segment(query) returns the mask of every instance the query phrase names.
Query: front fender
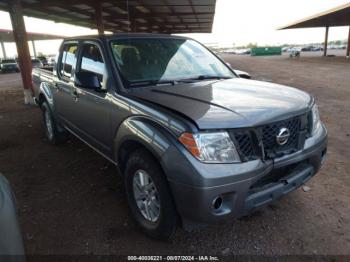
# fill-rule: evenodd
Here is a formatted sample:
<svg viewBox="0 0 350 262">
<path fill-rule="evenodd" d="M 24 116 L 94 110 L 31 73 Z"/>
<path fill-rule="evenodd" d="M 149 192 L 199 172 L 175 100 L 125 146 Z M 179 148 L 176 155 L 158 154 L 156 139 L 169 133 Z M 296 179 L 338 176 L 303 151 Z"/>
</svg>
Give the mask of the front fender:
<svg viewBox="0 0 350 262">
<path fill-rule="evenodd" d="M 142 116 L 134 116 L 136 117 L 131 117 L 123 121 L 123 122 L 119 127 L 115 136 L 114 145 L 114 156 L 116 161 L 118 162 L 120 150 L 126 142 L 134 142 L 138 143 L 142 145 L 150 151 L 159 161 L 162 156 L 172 144 L 172 140 L 175 140 L 175 137 L 171 135 L 170 131 L 167 130 L 162 126 L 154 121 Z"/>
<path fill-rule="evenodd" d="M 53 96 L 52 91 L 50 87 L 51 84 L 50 83 L 42 82 L 39 87 L 39 100 L 40 104 L 42 101 L 40 101 L 41 97 L 44 97 L 45 99 L 48 103 L 53 113 L 54 111 L 54 107 Z"/>
</svg>

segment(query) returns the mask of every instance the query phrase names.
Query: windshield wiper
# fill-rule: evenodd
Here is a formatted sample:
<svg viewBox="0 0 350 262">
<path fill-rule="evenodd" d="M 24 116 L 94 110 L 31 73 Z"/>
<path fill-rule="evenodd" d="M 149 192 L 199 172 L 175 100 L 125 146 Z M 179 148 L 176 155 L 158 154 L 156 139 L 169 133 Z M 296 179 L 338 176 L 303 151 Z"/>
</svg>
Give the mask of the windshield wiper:
<svg viewBox="0 0 350 262">
<path fill-rule="evenodd" d="M 144 80 L 146 81 L 141 81 L 131 82 L 129 85 L 129 87 L 133 87 L 148 86 L 164 85 L 168 84 L 175 85 L 177 81 L 173 80 Z"/>
<path fill-rule="evenodd" d="M 196 77 L 183 79 L 177 80 L 179 82 L 185 82 L 198 81 L 205 80 L 218 79 L 216 80 L 225 79 L 231 79 L 232 77 L 225 76 L 213 75 L 200 75 Z"/>
<path fill-rule="evenodd" d="M 200 75 L 192 78 L 179 79 L 171 80 L 144 80 L 132 82 L 129 83 L 129 87 L 144 87 L 148 86 L 167 85 L 175 85 L 181 82 L 189 82 L 205 80 L 218 79 L 216 80 L 225 79 L 229 79 L 233 77 L 214 75 Z"/>
</svg>

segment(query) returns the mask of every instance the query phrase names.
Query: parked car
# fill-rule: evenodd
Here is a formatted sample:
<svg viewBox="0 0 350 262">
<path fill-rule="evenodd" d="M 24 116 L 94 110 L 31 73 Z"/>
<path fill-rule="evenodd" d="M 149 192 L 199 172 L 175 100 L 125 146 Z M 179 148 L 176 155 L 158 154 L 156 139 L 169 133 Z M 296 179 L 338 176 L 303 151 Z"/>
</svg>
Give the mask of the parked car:
<svg viewBox="0 0 350 262">
<path fill-rule="evenodd" d="M 276 200 L 301 186 L 318 172 L 325 158 L 327 147 L 327 131 L 320 119 L 315 99 L 305 92 L 282 85 L 240 78 L 219 58 L 198 42 L 186 37 L 149 34 L 120 34 L 116 35 L 78 37 L 64 40 L 53 72 L 49 70 L 35 68 L 32 73 L 35 89 L 35 99 L 42 110 L 47 139 L 54 145 L 66 142 L 68 133 L 73 134 L 117 166 L 124 180 L 128 203 L 132 214 L 140 228 L 151 237 L 166 239 L 173 236 L 179 223 L 188 229 L 203 224 L 220 223 L 241 217 Z"/>
<path fill-rule="evenodd" d="M 288 52 L 290 48 L 291 47 L 286 46 L 288 47 L 283 47 L 282 50 L 282 52 Z"/>
<path fill-rule="evenodd" d="M 236 49 L 236 54 L 243 55 L 247 55 L 251 54 L 251 49 L 238 49 L 237 51 Z"/>
<path fill-rule="evenodd" d="M 301 51 L 304 52 L 308 52 L 313 50 L 313 46 L 305 46 L 301 48 Z"/>
<path fill-rule="evenodd" d="M 38 59 L 31 59 L 32 67 L 33 68 L 39 68 L 43 67 L 43 66 L 42 62 Z"/>
<path fill-rule="evenodd" d="M 296 57 L 300 57 L 301 49 L 302 48 L 297 47 L 293 47 L 288 49 L 289 57 L 291 58 Z"/>
<path fill-rule="evenodd" d="M 48 66 L 54 66 L 54 65 L 56 61 L 54 56 L 50 56 L 47 58 L 48 64 Z"/>
<path fill-rule="evenodd" d="M 323 51 L 323 47 L 319 46 L 314 46 L 313 48 L 312 46 L 312 51 Z"/>
<path fill-rule="evenodd" d="M 48 66 L 49 65 L 48 62 L 47 58 L 44 56 L 37 56 L 37 58 L 41 63 L 43 66 Z"/>
<path fill-rule="evenodd" d="M 19 68 L 17 63 L 15 59 L 1 59 L 0 62 L 0 68 L 2 73 L 9 72 L 19 72 Z"/>
<path fill-rule="evenodd" d="M 25 261 L 24 256 L 24 251 L 22 237 L 17 218 L 17 211 L 14 197 L 10 187 L 9 183 L 4 176 L 0 173 L 0 233 L 0 261 Z"/>
</svg>

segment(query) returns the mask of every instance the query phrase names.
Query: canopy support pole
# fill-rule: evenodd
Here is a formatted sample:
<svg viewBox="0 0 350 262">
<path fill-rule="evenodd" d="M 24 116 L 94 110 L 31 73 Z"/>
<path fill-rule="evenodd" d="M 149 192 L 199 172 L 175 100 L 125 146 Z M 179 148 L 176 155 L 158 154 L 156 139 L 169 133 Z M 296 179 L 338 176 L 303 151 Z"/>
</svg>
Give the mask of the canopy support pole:
<svg viewBox="0 0 350 262">
<path fill-rule="evenodd" d="M 35 41 L 34 40 L 30 41 L 32 42 L 32 45 L 34 57 L 36 59 L 37 58 L 37 54 L 36 50 Z"/>
<path fill-rule="evenodd" d="M 349 58 L 350 54 L 350 25 L 349 28 L 348 41 L 347 46 L 346 57 Z"/>
<path fill-rule="evenodd" d="M 29 48 L 27 35 L 23 16 L 22 9 L 21 0 L 12 0 L 8 2 L 9 12 L 13 29 L 13 33 L 16 45 L 22 79 L 24 91 L 24 104 L 34 104 L 33 96 L 34 94 L 32 82 L 31 70 L 32 70 L 30 53 Z"/>
<path fill-rule="evenodd" d="M 102 11 L 102 7 L 101 2 L 97 2 L 95 7 L 96 21 L 97 28 L 99 36 L 100 35 L 104 35 L 104 27 Z"/>
<path fill-rule="evenodd" d="M 3 41 L 1 41 L 1 48 L 3 56 L 3 58 L 7 58 L 5 46 Z"/>
<path fill-rule="evenodd" d="M 324 49 L 324 55 L 326 58 L 327 54 L 328 42 L 328 38 L 329 26 L 326 26 L 325 34 Z"/>
</svg>

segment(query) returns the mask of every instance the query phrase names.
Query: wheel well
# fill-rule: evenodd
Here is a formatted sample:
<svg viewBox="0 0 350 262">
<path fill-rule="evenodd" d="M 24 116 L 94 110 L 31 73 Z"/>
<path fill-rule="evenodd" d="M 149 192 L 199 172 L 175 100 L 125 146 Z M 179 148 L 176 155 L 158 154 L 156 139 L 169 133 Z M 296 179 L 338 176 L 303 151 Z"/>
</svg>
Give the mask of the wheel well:
<svg viewBox="0 0 350 262">
<path fill-rule="evenodd" d="M 132 140 L 130 140 L 123 142 L 123 143 L 120 147 L 118 153 L 118 166 L 123 175 L 126 167 L 126 163 L 128 158 L 132 153 L 133 152 L 138 149 L 143 149 L 147 151 L 154 159 L 158 159 L 157 158 L 152 151 L 150 151 L 147 147 L 140 143 Z M 177 214 L 179 214 L 177 210 L 176 204 L 171 190 L 169 186 L 168 181 L 166 180 L 171 196 L 173 202 L 176 210 Z M 160 163 L 160 167 L 164 173 L 164 169 Z M 180 216 L 180 223 L 184 223 L 183 222 Z"/>
<path fill-rule="evenodd" d="M 149 150 L 142 144 L 138 142 L 132 140 L 128 140 L 128 141 L 123 142 L 118 151 L 118 165 L 121 172 L 123 173 L 125 169 L 127 160 L 131 153 L 138 149 L 142 149 L 140 148 L 147 150 L 156 160 L 156 158 L 153 153 Z"/>
<path fill-rule="evenodd" d="M 41 107 L 43 103 L 43 102 L 47 101 L 46 100 L 45 96 L 41 93 L 39 96 L 39 107 Z"/>
</svg>

